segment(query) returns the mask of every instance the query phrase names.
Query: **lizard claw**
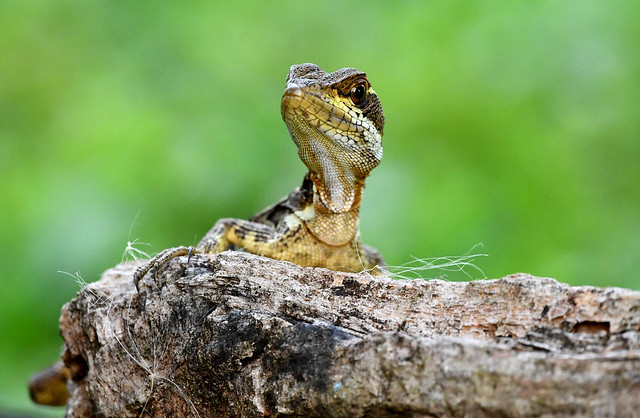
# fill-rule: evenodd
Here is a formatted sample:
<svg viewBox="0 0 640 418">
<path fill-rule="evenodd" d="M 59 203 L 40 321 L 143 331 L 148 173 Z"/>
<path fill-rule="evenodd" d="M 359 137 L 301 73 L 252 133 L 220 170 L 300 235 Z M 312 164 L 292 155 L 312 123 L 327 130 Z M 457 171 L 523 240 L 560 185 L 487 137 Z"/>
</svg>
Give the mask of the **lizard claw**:
<svg viewBox="0 0 640 418">
<path fill-rule="evenodd" d="M 133 274 L 133 280 L 137 291 L 139 292 L 139 282 L 151 269 L 156 269 L 174 258 L 179 256 L 186 255 L 188 256 L 188 262 L 189 262 L 193 254 L 197 253 L 197 249 L 192 246 L 187 247 L 185 246 L 180 246 L 163 250 L 151 259 L 145 264 L 139 267 Z"/>
</svg>

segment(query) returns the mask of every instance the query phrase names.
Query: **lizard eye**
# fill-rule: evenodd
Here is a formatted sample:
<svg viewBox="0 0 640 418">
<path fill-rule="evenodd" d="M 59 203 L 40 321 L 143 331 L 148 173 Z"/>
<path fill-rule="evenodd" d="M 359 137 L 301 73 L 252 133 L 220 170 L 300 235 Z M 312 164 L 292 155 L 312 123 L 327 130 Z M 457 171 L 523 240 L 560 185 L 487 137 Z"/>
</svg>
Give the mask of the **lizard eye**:
<svg viewBox="0 0 640 418">
<path fill-rule="evenodd" d="M 367 89 L 365 84 L 358 84 L 351 89 L 350 94 L 351 99 L 354 104 L 357 105 L 361 103 L 365 100 L 367 92 Z"/>
</svg>

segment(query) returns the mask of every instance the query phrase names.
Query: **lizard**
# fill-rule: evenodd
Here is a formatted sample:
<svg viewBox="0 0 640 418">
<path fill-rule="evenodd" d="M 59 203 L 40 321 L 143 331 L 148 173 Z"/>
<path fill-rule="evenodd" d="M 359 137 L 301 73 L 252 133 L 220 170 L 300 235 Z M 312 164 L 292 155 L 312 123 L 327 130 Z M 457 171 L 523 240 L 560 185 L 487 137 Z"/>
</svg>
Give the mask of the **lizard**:
<svg viewBox="0 0 640 418">
<path fill-rule="evenodd" d="M 370 171 L 380 163 L 382 156 L 382 138 L 385 119 L 380 101 L 365 73 L 353 68 L 343 68 L 329 74 L 315 64 L 305 63 L 291 66 L 285 82 L 286 86 L 281 102 L 281 115 L 298 150 L 298 155 L 309 170 L 300 186 L 280 201 L 258 213 L 248 220 L 229 218 L 220 219 L 196 246 L 179 246 L 162 251 L 134 273 L 136 287 L 146 273 L 175 257 L 197 253 L 217 253 L 231 249 L 238 249 L 280 260 L 289 261 L 305 267 L 323 267 L 338 271 L 359 272 L 366 270 L 378 275 L 385 272 L 383 259 L 377 250 L 362 243 L 359 231 L 359 213 L 363 188 Z"/>
<path fill-rule="evenodd" d="M 238 249 L 307 267 L 325 267 L 333 270 L 355 272 L 367 270 L 379 275 L 385 271 L 383 258 L 377 250 L 362 243 L 359 230 L 360 205 L 366 177 L 382 160 L 382 137 L 385 118 L 380 101 L 365 73 L 355 68 L 343 68 L 329 74 L 315 64 L 306 63 L 291 66 L 285 82 L 286 86 L 280 105 L 281 115 L 298 150 L 299 157 L 309 170 L 300 186 L 280 201 L 258 213 L 248 220 L 229 218 L 220 219 L 195 247 L 179 246 L 162 251 L 134 273 L 135 286 L 152 268 L 156 268 L 177 256 L 199 253 L 217 253 L 231 249 Z"/>
<path fill-rule="evenodd" d="M 281 101 L 281 113 L 301 159 L 309 170 L 300 186 L 283 199 L 246 220 L 227 218 L 219 220 L 196 247 L 181 246 L 164 250 L 136 270 L 134 274 L 135 286 L 152 269 L 157 268 L 176 256 L 198 253 L 217 253 L 230 249 L 240 249 L 276 259 L 290 261 L 302 266 L 323 267 L 340 271 L 358 272 L 366 270 L 374 274 L 385 274 L 384 261 L 378 251 L 362 243 L 359 232 L 359 210 L 366 177 L 381 162 L 384 116 L 381 104 L 365 73 L 353 68 L 343 68 L 328 74 L 316 64 L 292 65 L 286 79 L 286 88 Z M 69 369 L 60 362 L 34 375 L 29 383 L 32 399 L 37 403 L 62 406 L 67 400 L 66 382 L 69 377 Z"/>
</svg>

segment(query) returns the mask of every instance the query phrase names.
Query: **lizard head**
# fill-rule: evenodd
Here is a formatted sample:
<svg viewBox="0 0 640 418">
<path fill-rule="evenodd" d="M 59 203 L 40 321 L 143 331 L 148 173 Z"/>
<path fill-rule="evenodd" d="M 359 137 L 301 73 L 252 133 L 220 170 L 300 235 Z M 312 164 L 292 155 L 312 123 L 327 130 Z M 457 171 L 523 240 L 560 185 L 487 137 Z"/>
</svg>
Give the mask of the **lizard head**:
<svg viewBox="0 0 640 418">
<path fill-rule="evenodd" d="M 353 68 L 344 68 L 328 74 L 315 64 L 292 65 L 286 80 L 286 89 L 282 98 L 281 107 L 282 116 L 298 149 L 299 156 L 311 172 L 322 203 L 334 213 L 342 213 L 350 210 L 356 200 L 357 191 L 363 184 L 370 171 L 379 164 L 382 157 L 382 139 L 384 120 L 382 106 L 365 73 Z"/>
</svg>

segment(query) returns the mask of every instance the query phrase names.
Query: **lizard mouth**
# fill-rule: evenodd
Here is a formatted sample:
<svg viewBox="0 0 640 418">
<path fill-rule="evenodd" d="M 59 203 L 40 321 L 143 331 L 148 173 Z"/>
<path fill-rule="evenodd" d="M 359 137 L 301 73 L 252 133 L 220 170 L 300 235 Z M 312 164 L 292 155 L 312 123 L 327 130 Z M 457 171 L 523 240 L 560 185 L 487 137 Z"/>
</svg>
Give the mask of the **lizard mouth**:
<svg viewBox="0 0 640 418">
<path fill-rule="evenodd" d="M 311 135 L 334 144 L 335 152 L 348 154 L 358 160 L 364 177 L 379 163 L 382 157 L 381 134 L 372 122 L 365 117 L 359 109 L 347 106 L 344 99 L 337 95 L 332 96 L 322 92 L 318 84 L 301 85 L 294 83 L 288 83 L 281 102 L 281 114 L 294 140 L 298 146 L 301 139 L 297 128 L 302 124 L 308 126 L 305 130 L 307 135 L 311 129 L 317 131 L 318 135 Z"/>
<path fill-rule="evenodd" d="M 336 145 L 349 150 L 360 149 L 367 145 L 368 139 L 375 137 L 380 138 L 380 134 L 370 121 L 356 111 L 345 106 L 338 96 L 331 97 L 320 92 L 320 87 L 316 84 L 302 86 L 294 83 L 288 83 L 282 98 L 281 111 L 285 123 L 289 126 L 293 119 L 299 118 L 306 119 L 308 123 L 316 128 L 329 139 L 334 141 Z"/>
</svg>

